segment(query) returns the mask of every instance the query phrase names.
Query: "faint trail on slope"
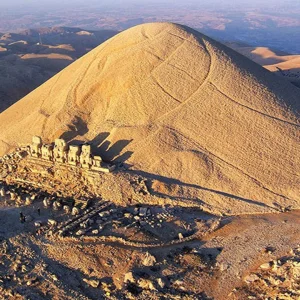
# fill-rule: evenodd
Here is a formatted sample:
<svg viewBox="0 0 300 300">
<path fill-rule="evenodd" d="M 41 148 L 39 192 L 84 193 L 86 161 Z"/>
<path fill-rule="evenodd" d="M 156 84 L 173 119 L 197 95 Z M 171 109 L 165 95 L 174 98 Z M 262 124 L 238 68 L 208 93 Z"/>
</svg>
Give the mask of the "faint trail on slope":
<svg viewBox="0 0 300 300">
<path fill-rule="evenodd" d="M 62 74 L 62 73 L 61 71 L 58 75 L 57 73 L 57 77 L 55 83 L 54 83 L 49 91 L 48 97 L 50 97 L 52 93 L 55 86 L 59 80 Z M 41 106 L 42 106 L 45 100 L 44 100 Z"/>
<path fill-rule="evenodd" d="M 220 90 L 213 82 L 210 82 L 211 85 L 221 94 L 227 98 L 227 99 L 236 104 L 243 107 L 244 108 L 252 111 L 262 115 L 268 118 L 270 118 L 276 121 L 282 122 L 288 124 L 288 125 L 300 128 L 300 124 L 296 124 L 273 116 L 267 114 L 255 109 L 241 103 L 236 100 L 233 99 Z"/>
<path fill-rule="evenodd" d="M 164 60 L 160 58 L 160 62 L 153 68 L 149 75 L 144 78 L 142 82 L 138 82 L 130 87 L 129 91 L 132 90 L 134 90 L 139 84 L 143 85 L 148 79 L 152 78 L 152 79 L 154 78 L 152 73 L 160 66 L 164 63 L 169 59 L 170 59 L 175 52 L 181 47 L 184 42 L 183 40 L 182 44 L 181 44 L 177 47 L 167 56 L 165 60 Z M 137 102 L 137 106 L 139 107 L 139 105 Z M 178 102 L 181 102 L 177 100 L 175 100 Z M 156 56 L 155 54 L 152 55 Z M 138 101 L 139 100 L 135 101 L 138 102 Z M 106 120 L 108 120 L 107 117 Z"/>
<path fill-rule="evenodd" d="M 169 34 L 184 40 L 188 42 L 193 45 L 198 46 L 200 45 L 182 36 L 175 34 L 172 32 L 168 32 Z M 203 36 L 201 39 L 202 44 L 201 42 L 201 44 L 207 51 L 206 47 L 205 43 L 204 45 Z M 193 35 L 195 34 L 190 34 L 190 37 L 193 36 L 197 39 L 197 36 Z"/>
<path fill-rule="evenodd" d="M 190 75 L 187 71 L 184 70 L 173 64 L 168 63 L 166 64 L 182 72 L 192 79 L 194 81 L 198 81 L 198 82 L 200 81 Z"/>
<path fill-rule="evenodd" d="M 10 146 L 7 142 L 1 139 L 0 138 L 0 142 L 1 142 L 7 145 L 8 146 Z"/>
<path fill-rule="evenodd" d="M 212 57 L 205 44 L 205 42 L 202 43 L 204 43 L 204 47 L 201 49 L 205 50 L 205 53 L 208 54 L 209 58 L 209 66 L 208 71 L 203 81 L 195 91 L 184 101 L 179 105 L 177 107 L 156 119 L 155 121 L 160 121 L 173 113 L 179 110 L 184 106 L 188 104 L 193 96 L 207 83 L 210 77 L 210 75 L 212 71 Z M 181 38 L 189 42 L 191 41 L 189 41 L 183 38 Z M 200 46 L 196 44 L 198 47 Z M 194 44 L 196 43 L 191 43 Z M 176 34 L 175 36 L 177 36 Z"/>
<path fill-rule="evenodd" d="M 144 37 L 146 38 L 144 39 L 149 39 L 148 35 L 146 34 L 145 27 L 142 27 L 141 29 L 141 33 L 143 36 Z"/>
<path fill-rule="evenodd" d="M 286 199 L 292 200 L 294 200 L 288 197 L 280 194 L 279 194 L 273 191 L 267 187 L 263 185 L 260 181 L 250 175 L 241 169 L 231 163 L 230 163 L 217 155 L 211 152 L 205 148 L 201 145 L 192 141 L 189 139 L 183 134 L 177 130 L 172 127 L 166 127 L 170 130 L 173 130 L 177 134 L 188 140 L 189 140 L 190 143 L 195 145 L 195 147 L 199 149 L 200 148 L 202 152 L 203 153 L 209 156 L 209 155 L 214 157 L 218 160 L 219 160 L 233 168 L 253 181 L 258 187 L 262 188 L 267 191 L 275 195 Z"/>
<path fill-rule="evenodd" d="M 165 89 L 157 80 L 154 76 L 151 76 L 151 77 L 156 84 L 160 87 L 163 92 L 175 101 L 179 103 L 183 103 L 178 99 L 176 98 L 167 91 Z"/>
<path fill-rule="evenodd" d="M 115 54 L 122 51 L 127 48 L 131 47 L 133 49 L 137 48 L 135 47 L 140 47 L 141 45 L 145 43 L 149 43 L 149 40 L 153 41 L 158 39 L 166 30 L 167 29 L 164 29 L 156 35 L 151 38 L 148 38 L 142 41 L 141 41 L 134 43 L 129 44 L 122 48 L 117 49 L 119 50 L 114 50 L 113 54 L 114 53 Z M 116 38 L 117 38 L 118 35 L 116 35 L 107 41 L 109 41 L 105 47 L 106 47 Z M 98 53 L 98 55 L 101 54 L 104 49 L 102 49 L 102 51 Z"/>
<path fill-rule="evenodd" d="M 78 103 L 78 90 L 84 79 L 90 68 L 94 62 L 94 61 L 97 56 L 97 54 L 96 53 L 93 57 L 93 58 L 88 65 L 82 75 L 77 82 L 74 88 L 73 89 L 73 104 L 77 109 L 79 108 Z"/>
<path fill-rule="evenodd" d="M 49 91 L 48 95 L 49 96 L 45 97 L 40 106 L 40 110 L 41 114 L 43 114 L 45 116 L 45 120 L 43 122 L 41 131 L 41 135 L 44 136 L 45 129 L 48 121 L 48 116 L 43 113 L 44 111 L 43 106 L 46 100 L 48 100 L 48 98 L 50 98 L 54 88 L 59 80 L 61 76 L 62 73 L 60 72 L 57 76 L 56 80 L 53 84 L 50 90 Z"/>
</svg>

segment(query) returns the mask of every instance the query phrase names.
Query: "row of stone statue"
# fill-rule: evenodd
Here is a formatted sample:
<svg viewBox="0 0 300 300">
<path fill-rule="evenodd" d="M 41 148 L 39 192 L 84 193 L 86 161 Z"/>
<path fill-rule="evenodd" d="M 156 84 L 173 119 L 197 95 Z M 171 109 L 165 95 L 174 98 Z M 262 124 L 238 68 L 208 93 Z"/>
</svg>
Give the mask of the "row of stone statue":
<svg viewBox="0 0 300 300">
<path fill-rule="evenodd" d="M 30 154 L 32 157 L 44 159 L 45 160 L 58 162 L 62 163 L 66 163 L 70 165 L 76 166 L 80 166 L 87 169 L 91 169 L 100 171 L 104 171 L 102 164 L 102 158 L 99 156 L 92 156 L 91 145 L 87 144 L 81 145 L 68 145 L 64 139 L 56 139 L 54 144 L 43 144 L 41 137 L 34 136 L 32 140 L 32 144 L 30 146 Z"/>
</svg>

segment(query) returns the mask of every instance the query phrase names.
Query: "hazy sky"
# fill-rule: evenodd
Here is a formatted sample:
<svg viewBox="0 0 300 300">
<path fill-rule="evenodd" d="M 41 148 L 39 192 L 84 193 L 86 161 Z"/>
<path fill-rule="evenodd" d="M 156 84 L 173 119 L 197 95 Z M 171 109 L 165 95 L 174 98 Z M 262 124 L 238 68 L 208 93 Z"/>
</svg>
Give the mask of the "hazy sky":
<svg viewBox="0 0 300 300">
<path fill-rule="evenodd" d="M 138 4 L 165 3 L 172 3 L 176 5 L 185 4 L 191 4 L 191 3 L 199 5 L 207 4 L 212 6 L 217 4 L 218 5 L 239 5 L 241 4 L 249 6 L 283 5 L 295 5 L 299 6 L 300 1 L 296 0 L 237 0 L 187 0 L 181 1 L 175 0 L 0 0 L 0 6 L 12 7 L 15 6 L 29 6 L 27 5 L 36 6 L 53 6 L 60 5 L 58 6 L 77 5 L 95 5 L 99 6 L 104 5 L 124 5 L 133 3 Z"/>
<path fill-rule="evenodd" d="M 72 9 L 79 9 L 86 10 L 95 9 L 99 10 L 104 9 L 114 9 L 115 11 L 132 8 L 147 9 L 147 7 L 155 5 L 158 7 L 163 5 L 166 6 L 170 5 L 170 8 L 177 7 L 185 7 L 183 8 L 214 10 L 230 8 L 232 9 L 236 9 L 243 12 L 248 9 L 253 9 L 257 8 L 263 10 L 266 14 L 274 10 L 280 13 L 284 13 L 285 9 L 292 9 L 290 8 L 300 9 L 300 0 L 218 0 L 0 0 L 0 8 L 6 12 L 20 13 L 24 12 L 40 13 L 46 10 L 47 12 L 60 10 L 68 11 Z"/>
</svg>

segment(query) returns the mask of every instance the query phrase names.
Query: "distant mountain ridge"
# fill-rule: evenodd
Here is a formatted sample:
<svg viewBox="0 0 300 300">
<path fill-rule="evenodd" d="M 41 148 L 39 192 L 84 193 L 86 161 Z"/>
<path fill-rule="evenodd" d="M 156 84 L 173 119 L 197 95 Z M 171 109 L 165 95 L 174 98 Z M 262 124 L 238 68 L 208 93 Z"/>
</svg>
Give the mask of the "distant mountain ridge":
<svg viewBox="0 0 300 300">
<path fill-rule="evenodd" d="M 0 79 L 0 112 L 4 110 L 40 85 L 74 61 L 118 32 L 109 30 L 93 31 L 85 31 L 79 28 L 55 27 L 52 28 L 27 29 L 18 33 L 6 33 L 0 34 L 0 66 L 1 70 Z"/>
<path fill-rule="evenodd" d="M 236 43 L 224 43 L 228 46 L 249 58 L 255 62 L 261 65 L 270 71 L 281 77 L 285 78 L 295 85 L 295 86 L 300 87 L 300 55 L 293 55 L 280 51 L 275 51 L 266 47 L 252 47 L 248 45 L 244 44 Z"/>
</svg>

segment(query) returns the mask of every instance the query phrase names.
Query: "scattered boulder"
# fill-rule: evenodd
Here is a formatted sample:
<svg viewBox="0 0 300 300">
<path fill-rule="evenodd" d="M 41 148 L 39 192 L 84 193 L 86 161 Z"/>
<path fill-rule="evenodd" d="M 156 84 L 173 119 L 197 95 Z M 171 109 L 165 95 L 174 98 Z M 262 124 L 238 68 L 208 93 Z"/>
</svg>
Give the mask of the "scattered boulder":
<svg viewBox="0 0 300 300">
<path fill-rule="evenodd" d="M 51 226 L 57 226 L 57 221 L 52 219 L 48 219 L 48 224 Z"/>
<path fill-rule="evenodd" d="M 153 266 L 156 262 L 156 258 L 148 252 L 146 252 L 146 253 L 142 262 L 142 264 L 145 266 L 149 266 L 147 267 Z"/>
<path fill-rule="evenodd" d="M 94 288 L 98 288 L 100 283 L 100 282 L 99 280 L 87 279 L 85 278 L 82 280 L 90 286 Z"/>
<path fill-rule="evenodd" d="M 247 276 L 244 278 L 245 283 L 246 282 L 247 283 L 251 283 L 260 279 L 259 278 L 256 274 L 251 274 Z"/>
<path fill-rule="evenodd" d="M 56 275 L 54 274 L 52 274 L 51 277 L 53 280 L 54 281 L 58 281 L 58 279 Z"/>
<path fill-rule="evenodd" d="M 21 267 L 21 271 L 24 273 L 28 272 L 28 267 L 26 265 L 22 265 Z"/>
<path fill-rule="evenodd" d="M 105 282 L 101 282 L 101 288 L 106 294 L 106 296 L 110 296 L 109 295 L 111 291 L 111 285 Z"/>
<path fill-rule="evenodd" d="M 35 275 L 35 277 L 33 277 L 27 280 L 26 284 L 27 286 L 31 286 L 32 285 L 38 281 L 38 279 Z"/>
<path fill-rule="evenodd" d="M 30 197 L 28 195 L 25 200 L 25 205 L 30 205 L 32 202 Z"/>
<path fill-rule="evenodd" d="M 157 290 L 156 289 L 153 284 L 151 280 L 143 278 L 140 278 L 137 283 L 140 288 L 155 291 L 153 290 Z"/>
<path fill-rule="evenodd" d="M 77 236 L 82 235 L 86 233 L 86 230 L 85 229 L 81 229 L 77 231 L 76 234 Z"/>
<path fill-rule="evenodd" d="M 143 217 L 146 216 L 147 212 L 147 208 L 145 207 L 141 207 L 139 210 L 139 216 Z"/>
<path fill-rule="evenodd" d="M 40 221 L 35 221 L 34 225 L 37 227 L 41 227 L 42 226 L 42 222 Z"/>
<path fill-rule="evenodd" d="M 50 205 L 50 200 L 47 198 L 46 197 L 43 201 L 43 203 L 44 207 L 48 208 Z"/>
<path fill-rule="evenodd" d="M 124 217 L 127 218 L 131 218 L 131 214 L 129 213 L 124 213 Z"/>
<path fill-rule="evenodd" d="M 65 205 L 64 204 L 63 209 L 65 212 L 66 213 L 70 213 L 71 211 L 71 209 L 69 205 Z"/>
<path fill-rule="evenodd" d="M 17 195 L 13 192 L 10 192 L 10 199 L 12 200 L 16 200 Z"/>
<path fill-rule="evenodd" d="M 157 278 L 156 280 L 159 287 L 162 289 L 165 287 L 165 283 L 162 278 Z"/>
<path fill-rule="evenodd" d="M 59 210 L 61 208 L 62 204 L 58 201 L 54 201 L 53 204 L 53 209 L 55 210 Z"/>
<path fill-rule="evenodd" d="M 80 211 L 81 210 L 77 207 L 73 207 L 72 210 L 72 215 L 74 216 L 79 215 Z"/>
<path fill-rule="evenodd" d="M 5 192 L 4 188 L 1 188 L 0 191 L 0 196 L 3 197 L 5 196 Z"/>
<path fill-rule="evenodd" d="M 126 272 L 124 279 L 124 283 L 131 282 L 129 283 L 134 283 L 135 281 L 134 276 L 133 278 L 133 274 L 132 272 L 128 272 L 127 274 Z"/>
<path fill-rule="evenodd" d="M 271 266 L 269 262 L 267 263 L 265 263 L 261 265 L 260 266 L 261 269 L 266 270 L 270 269 Z"/>
</svg>

